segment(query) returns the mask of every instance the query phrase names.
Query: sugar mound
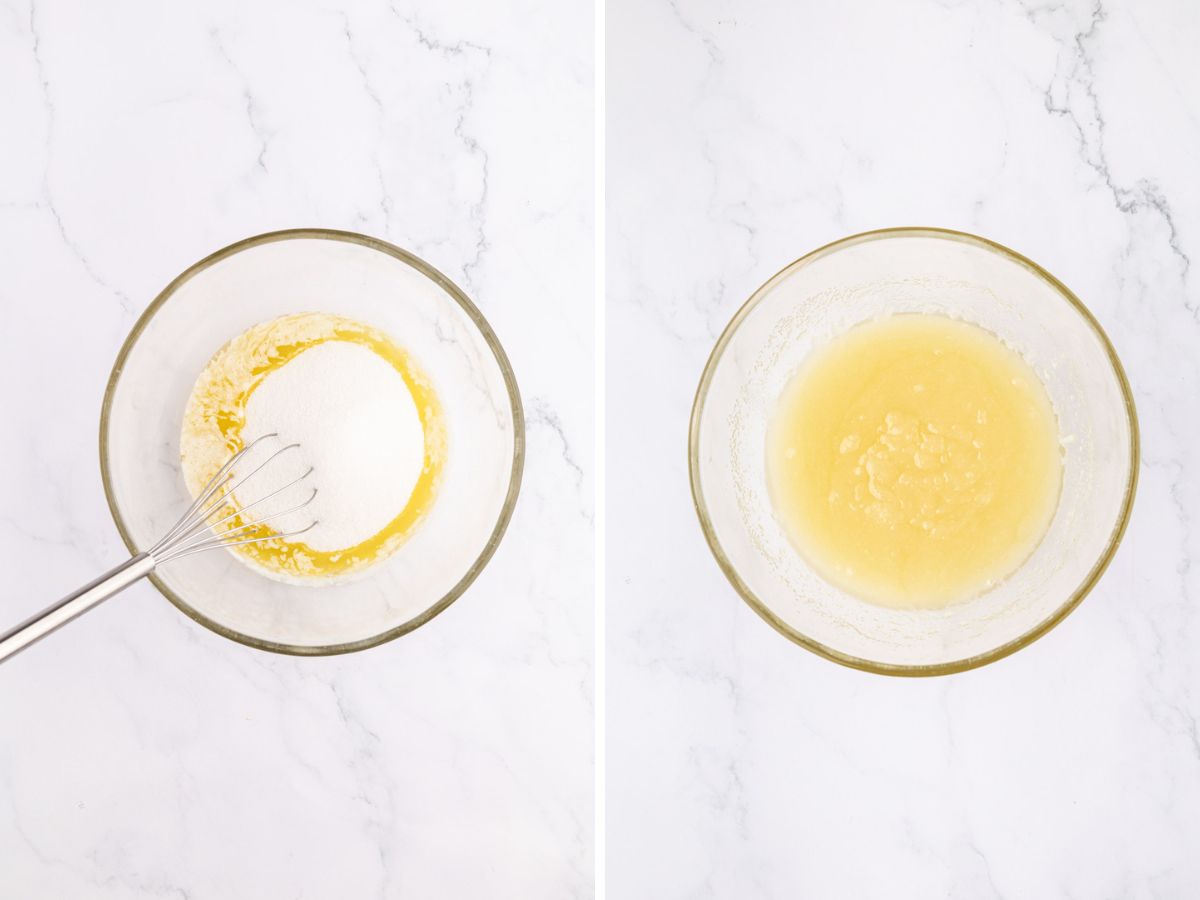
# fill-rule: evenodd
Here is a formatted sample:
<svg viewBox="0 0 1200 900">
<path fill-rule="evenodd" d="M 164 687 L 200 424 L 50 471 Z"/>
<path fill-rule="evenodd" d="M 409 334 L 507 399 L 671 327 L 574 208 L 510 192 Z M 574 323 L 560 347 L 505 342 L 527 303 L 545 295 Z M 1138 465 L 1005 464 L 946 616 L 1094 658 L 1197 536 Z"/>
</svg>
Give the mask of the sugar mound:
<svg viewBox="0 0 1200 900">
<path fill-rule="evenodd" d="M 285 443 L 300 443 L 299 449 L 286 452 L 262 471 L 269 479 L 253 478 L 238 491 L 235 499 L 244 505 L 313 467 L 300 496 L 294 488 L 253 509 L 254 519 L 280 512 L 303 501 L 315 487 L 318 495 L 302 510 L 270 519 L 271 527 L 281 532 L 302 529 L 316 520 L 317 525 L 298 538 L 317 552 L 331 552 L 353 547 L 382 531 L 406 506 L 424 466 L 424 431 L 411 392 L 398 370 L 366 347 L 351 341 L 330 340 L 306 350 L 264 378 L 247 402 L 242 432 L 248 444 L 259 436 L 276 432 Z M 281 444 L 271 439 L 247 454 L 245 472 L 280 448 Z"/>
</svg>

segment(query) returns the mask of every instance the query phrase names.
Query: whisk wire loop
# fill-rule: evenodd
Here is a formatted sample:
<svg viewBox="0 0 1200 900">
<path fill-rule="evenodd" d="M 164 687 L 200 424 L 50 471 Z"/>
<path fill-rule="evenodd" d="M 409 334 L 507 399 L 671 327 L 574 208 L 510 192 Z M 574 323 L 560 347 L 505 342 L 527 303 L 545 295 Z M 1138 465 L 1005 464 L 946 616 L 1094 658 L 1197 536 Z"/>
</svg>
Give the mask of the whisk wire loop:
<svg viewBox="0 0 1200 900">
<path fill-rule="evenodd" d="M 313 468 L 270 493 L 240 506 L 234 493 L 281 454 L 300 445 L 291 443 L 276 450 L 244 476 L 237 477 L 235 467 L 259 442 L 279 435 L 270 433 L 251 441 L 222 465 L 183 514 L 149 550 L 136 555 L 0 635 L 0 662 L 8 659 L 78 616 L 151 573 L 159 564 L 220 547 L 232 547 L 304 534 L 317 526 L 316 519 L 303 528 L 277 531 L 266 528 L 264 523 L 296 513 L 311 504 L 319 492 L 314 487 L 307 499 L 287 509 L 258 516 L 240 524 L 234 521 L 237 517 L 292 488 L 313 474 Z M 245 537 L 257 529 L 266 532 Z M 232 522 L 233 526 L 220 530 L 222 526 Z"/>
<path fill-rule="evenodd" d="M 253 440 L 227 460 L 199 493 L 196 499 L 168 531 L 147 553 L 158 563 L 180 558 L 192 553 L 221 546 L 234 546 L 270 540 L 306 532 L 316 525 L 315 521 L 306 528 L 282 533 L 272 532 L 234 541 L 230 539 L 260 526 L 265 522 L 297 512 L 307 506 L 318 495 L 315 488 L 304 502 L 289 509 L 258 517 L 243 525 L 218 531 L 219 527 L 270 500 L 309 477 L 314 471 L 312 467 L 298 477 L 265 495 L 250 502 L 238 505 L 235 493 L 283 453 L 300 447 L 297 443 L 287 444 L 275 450 L 246 474 L 238 476 L 234 469 L 237 463 L 259 443 L 269 438 L 278 437 L 277 433 L 267 433 Z"/>
</svg>

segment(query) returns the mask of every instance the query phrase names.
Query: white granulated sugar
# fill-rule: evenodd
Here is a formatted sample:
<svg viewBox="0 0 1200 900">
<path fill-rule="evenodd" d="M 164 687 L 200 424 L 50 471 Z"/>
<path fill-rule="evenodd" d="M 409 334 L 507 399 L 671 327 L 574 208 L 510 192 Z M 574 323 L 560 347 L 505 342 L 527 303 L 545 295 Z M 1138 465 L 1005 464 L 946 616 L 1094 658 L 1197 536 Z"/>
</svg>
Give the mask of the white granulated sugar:
<svg viewBox="0 0 1200 900">
<path fill-rule="evenodd" d="M 274 482 L 249 483 L 237 492 L 239 502 L 247 502 L 312 465 L 313 470 L 299 495 L 292 489 L 252 511 L 259 515 L 287 508 L 306 498 L 314 486 L 319 494 L 303 511 L 271 520 L 272 526 L 281 531 L 299 529 L 316 520 L 318 524 L 298 539 L 320 553 L 345 549 L 367 540 L 386 527 L 405 507 L 422 472 L 424 457 L 424 431 L 412 396 L 399 371 L 369 349 L 356 343 L 334 340 L 314 346 L 266 376 L 248 400 L 242 433 L 247 442 L 261 435 L 276 432 L 284 443 L 300 443 L 299 451 L 292 449 L 262 473 L 270 472 Z M 262 449 L 273 451 L 282 445 L 264 440 Z"/>
</svg>

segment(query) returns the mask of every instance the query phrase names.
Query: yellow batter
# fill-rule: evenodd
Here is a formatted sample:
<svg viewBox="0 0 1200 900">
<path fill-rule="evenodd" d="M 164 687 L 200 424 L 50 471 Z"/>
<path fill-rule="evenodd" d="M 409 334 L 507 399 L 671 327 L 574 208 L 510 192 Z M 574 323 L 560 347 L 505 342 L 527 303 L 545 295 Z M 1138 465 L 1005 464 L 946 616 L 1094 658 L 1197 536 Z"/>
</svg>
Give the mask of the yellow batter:
<svg viewBox="0 0 1200 900">
<path fill-rule="evenodd" d="M 977 595 L 1018 568 L 1042 539 L 1056 510 L 1061 480 L 1061 457 L 1057 421 L 1044 386 L 1026 361 L 991 333 L 975 325 L 934 314 L 904 314 L 860 324 L 816 352 L 786 386 L 767 435 L 767 483 L 776 514 L 797 549 L 824 578 L 861 598 L 893 608 L 938 608 Z"/>
<path fill-rule="evenodd" d="M 230 341 L 216 353 L 196 382 L 185 411 L 181 440 L 182 472 L 194 497 L 232 454 L 255 436 L 242 434 L 248 400 L 265 378 L 304 352 L 327 341 L 349 341 L 368 348 L 396 369 L 411 393 L 424 434 L 423 467 L 406 505 L 386 527 L 354 546 L 332 551 L 317 550 L 297 539 L 280 538 L 230 548 L 253 565 L 285 580 L 325 579 L 348 575 L 388 556 L 400 546 L 433 504 L 446 453 L 446 432 L 439 400 L 428 378 L 405 350 L 371 327 L 346 318 L 320 313 L 298 313 L 258 324 Z M 244 524 L 240 516 L 224 526 L 231 529 Z M 268 534 L 265 525 L 247 535 Z"/>
</svg>

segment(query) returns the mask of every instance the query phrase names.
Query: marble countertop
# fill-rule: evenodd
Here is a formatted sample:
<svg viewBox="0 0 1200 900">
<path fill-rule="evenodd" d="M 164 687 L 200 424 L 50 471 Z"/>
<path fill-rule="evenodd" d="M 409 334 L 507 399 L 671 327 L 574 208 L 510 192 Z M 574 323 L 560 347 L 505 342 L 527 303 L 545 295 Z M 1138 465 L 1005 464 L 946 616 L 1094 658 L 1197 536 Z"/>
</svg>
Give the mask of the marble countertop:
<svg viewBox="0 0 1200 900">
<path fill-rule="evenodd" d="M 614 898 L 1188 897 L 1200 890 L 1200 569 L 1200 425 L 1200 307 L 1191 260 L 1200 259 L 1199 10 L 1181 0 L 1040 3 L 919 0 L 798 5 L 757 0 L 614 0 L 608 4 L 607 896 Z M 6 385 L 0 545 L 2 623 L 15 622 L 123 557 L 100 484 L 95 432 L 108 369 L 136 316 L 174 275 L 208 252 L 252 233 L 309 225 L 364 231 L 415 251 L 476 299 L 512 358 L 526 403 L 529 448 L 522 499 L 498 555 L 467 594 L 431 623 L 393 643 L 345 658 L 295 659 L 256 652 L 208 633 L 142 583 L 0 669 L 0 896 L 112 898 L 350 897 L 563 898 L 592 895 L 593 604 L 592 9 L 589 3 L 306 3 L 72 4 L 0 0 L 0 242 L 0 376 Z M 1137 502 L 1125 541 L 1100 585 L 1061 626 L 1019 654 L 967 674 L 929 680 L 889 679 L 840 668 L 785 641 L 739 600 L 706 550 L 688 493 L 684 445 L 692 394 L 715 336 L 754 288 L 797 255 L 844 234 L 901 223 L 961 228 L 999 240 L 1048 267 L 1094 310 L 1124 360 L 1139 408 L 1143 461 Z"/>
<path fill-rule="evenodd" d="M 201 256 L 243 237 L 283 227 L 318 226 L 362 231 L 423 256 L 468 291 L 493 325 L 515 366 L 529 422 L 524 491 L 495 559 L 466 594 L 430 624 L 388 645 L 345 657 L 294 660 L 227 642 L 187 619 L 142 583 L 2 667 L 0 681 L 0 896 L 8 898 L 320 898 L 345 897 L 560 898 L 590 895 L 592 883 L 592 407 L 592 391 L 593 9 L 582 2 L 150 3 L 91 4 L 9 0 L 0 4 L 0 247 L 0 379 L 6 385 L 1 449 L 6 475 L 0 514 L 3 628 L 122 560 L 124 551 L 103 499 L 96 449 L 99 408 L 109 369 L 134 319 L 168 281 Z"/>
<path fill-rule="evenodd" d="M 607 879 L 610 898 L 1178 898 L 1200 892 L 1200 547 L 1199 364 L 1200 156 L 1200 7 L 1177 0 L 1026 3 L 943 0 L 793 4 L 754 0 L 614 0 L 608 6 L 608 502 Z M 1129 372 L 1140 416 L 1143 458 L 1137 502 L 1123 545 L 1101 583 L 1063 625 L 1015 656 L 962 675 L 926 680 L 884 678 L 839 667 L 794 646 L 760 620 L 726 582 L 709 554 L 692 509 L 686 470 L 687 421 L 693 394 L 711 345 L 734 311 L 769 275 L 810 249 L 846 234 L 892 225 L 936 225 L 979 233 L 1011 246 L 1049 268 L 1086 302 L 1105 326 Z"/>
</svg>

